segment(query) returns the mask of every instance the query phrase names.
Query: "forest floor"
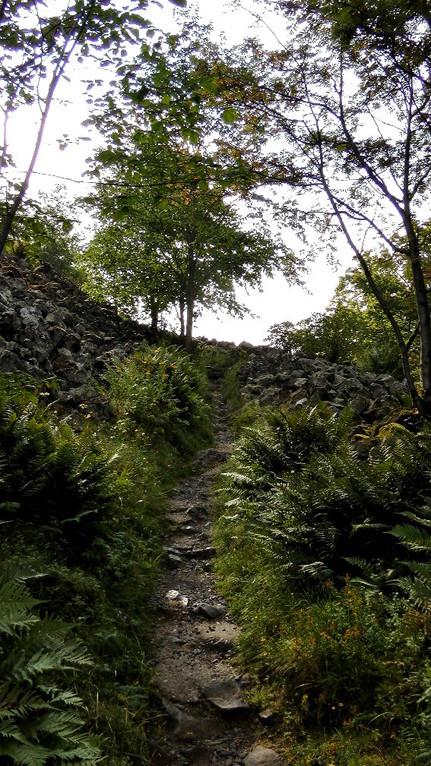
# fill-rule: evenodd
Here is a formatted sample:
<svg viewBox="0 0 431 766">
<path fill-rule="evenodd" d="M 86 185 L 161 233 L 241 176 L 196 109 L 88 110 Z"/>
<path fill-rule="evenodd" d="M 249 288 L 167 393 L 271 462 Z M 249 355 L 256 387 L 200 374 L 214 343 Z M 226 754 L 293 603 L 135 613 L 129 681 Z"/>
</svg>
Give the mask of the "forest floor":
<svg viewBox="0 0 431 766">
<path fill-rule="evenodd" d="M 217 592 L 212 563 L 215 551 L 211 544 L 211 505 L 215 480 L 230 452 L 232 439 L 228 423 L 228 408 L 215 390 L 214 446 L 197 454 L 195 474 L 181 484 L 171 500 L 168 516 L 169 530 L 165 540 L 166 564 L 154 594 L 154 604 L 157 616 L 153 639 L 154 682 L 160 698 L 160 716 L 152 741 L 153 752 L 151 762 L 155 766 L 282 766 L 282 758 L 265 743 L 265 731 L 261 719 L 249 706 L 243 694 L 248 678 L 239 676 L 230 659 L 239 633 L 226 604 Z"/>
</svg>

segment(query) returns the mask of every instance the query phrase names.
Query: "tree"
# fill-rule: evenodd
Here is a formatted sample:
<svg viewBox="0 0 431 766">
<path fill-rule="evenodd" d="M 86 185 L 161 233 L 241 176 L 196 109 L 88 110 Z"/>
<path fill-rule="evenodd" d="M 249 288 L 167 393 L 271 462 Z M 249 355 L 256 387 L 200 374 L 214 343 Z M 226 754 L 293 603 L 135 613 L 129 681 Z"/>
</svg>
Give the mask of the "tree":
<svg viewBox="0 0 431 766">
<path fill-rule="evenodd" d="M 195 313 L 202 308 L 217 305 L 241 315 L 246 310 L 234 298 L 234 283 L 258 286 L 262 275 L 279 266 L 291 280 L 299 263 L 276 234 L 271 234 L 265 220 L 262 208 L 238 206 L 246 192 L 247 182 L 237 157 L 224 163 L 214 155 L 216 114 L 204 92 L 212 93 L 216 85 L 212 78 L 202 79 L 196 66 L 198 52 L 209 47 L 206 28 L 200 30 L 200 43 L 194 42 L 195 26 L 192 22 L 182 33 L 146 46 L 131 68 L 125 67 L 118 97 L 108 94 L 105 110 L 92 118 L 108 144 L 96 156 L 92 172 L 99 181 L 95 195 L 86 201 L 98 210 L 102 226 L 86 255 L 102 281 L 124 299 L 128 290 L 132 301 L 141 300 L 152 315 L 153 327 L 159 311 L 175 303 L 180 316 L 181 332 L 190 343 Z M 227 109 L 222 110 L 222 124 L 232 121 Z"/>
<path fill-rule="evenodd" d="M 219 79 L 217 99 L 228 101 L 238 118 L 220 150 L 229 152 L 237 145 L 262 184 L 277 185 L 283 195 L 276 212 L 291 224 L 314 226 L 320 236 L 333 241 L 341 233 L 348 243 L 396 337 L 413 402 L 423 415 L 431 417 L 431 332 L 428 277 L 424 268 L 424 223 L 429 204 L 431 167 L 431 30 L 428 3 L 375 1 L 371 3 L 323 0 L 300 2 L 282 0 L 277 4 L 287 18 L 287 41 L 271 52 L 251 40 L 240 51 L 199 64 L 203 70 Z M 366 253 L 385 247 L 395 260 L 400 258 L 409 265 L 415 299 L 417 326 L 406 335 L 375 279 Z M 420 342 L 421 391 L 417 387 L 412 374 L 409 352 L 417 336 Z"/>
<path fill-rule="evenodd" d="M 275 325 L 270 328 L 267 340 L 274 344 L 291 352 L 301 351 L 326 358 L 329 362 L 342 364 L 356 362 L 356 353 L 361 342 L 366 325 L 360 313 L 338 302 L 331 306 L 323 313 L 315 313 L 295 325 L 289 321 Z"/>
<path fill-rule="evenodd" d="M 74 221 L 70 217 L 70 211 L 66 202 L 62 196 L 63 188 L 58 185 L 54 191 L 54 195 L 51 199 L 47 194 L 41 193 L 38 200 L 25 199 L 12 224 L 9 236 L 4 249 L 4 253 L 24 257 L 32 265 L 37 265 L 41 262 L 50 264 L 56 272 L 79 281 L 80 276 L 76 267 L 76 259 L 79 247 L 78 237 L 73 232 Z"/>
<path fill-rule="evenodd" d="M 99 300 L 112 300 L 117 310 L 137 316 L 143 312 L 150 316 L 152 331 L 157 332 L 159 325 L 160 314 L 176 303 L 177 297 L 167 267 L 162 260 L 160 249 L 156 247 L 155 239 L 147 245 L 140 225 L 132 215 L 123 217 L 121 221 L 106 220 L 80 257 L 85 274 L 85 287 L 92 296 Z"/>
<path fill-rule="evenodd" d="M 285 322 L 270 328 L 268 340 L 277 345 L 290 351 L 299 350 L 323 356 L 332 362 L 351 363 L 363 371 L 384 372 L 403 378 L 403 370 L 396 339 L 392 332 L 390 323 L 382 311 L 374 293 L 360 265 L 349 269 L 340 279 L 333 297 L 324 313 L 316 313 L 294 325 L 290 322 Z M 367 253 L 367 261 L 379 290 L 405 336 L 412 337 L 417 329 L 417 313 L 411 271 L 407 262 L 384 249 L 377 253 Z M 411 369 L 416 380 L 419 376 L 420 356 L 417 332 L 409 350 Z M 423 260 L 426 275 L 430 275 L 430 250 L 429 233 L 429 224 L 423 229 Z"/>
<path fill-rule="evenodd" d="M 180 318 L 180 333 L 190 344 L 195 314 L 203 307 L 219 306 L 234 314 L 243 314 L 246 309 L 235 300 L 233 284 L 258 285 L 263 273 L 270 274 L 275 266 L 284 266 L 285 273 L 293 278 L 293 260 L 288 250 L 275 235 L 271 235 L 260 216 L 240 215 L 225 198 L 226 192 L 214 179 L 211 164 L 196 150 L 191 151 L 187 146 L 170 146 L 166 143 L 157 143 L 151 134 L 136 128 L 133 136 L 126 136 L 124 149 L 109 149 L 99 153 L 99 172 L 103 177 L 90 201 L 98 211 L 103 225 L 85 253 L 85 260 L 104 293 L 131 307 L 141 301 L 152 317 L 152 327 L 156 327 L 158 312 L 176 304 Z"/>
<path fill-rule="evenodd" d="M 72 64 L 82 63 L 85 58 L 92 57 L 103 67 L 110 66 L 117 68 L 123 56 L 127 54 L 127 46 L 139 39 L 141 30 L 149 27 L 149 22 L 140 13 L 147 3 L 142 3 L 138 12 L 134 6 L 122 7 L 109 0 L 78 0 L 53 8 L 41 0 L 11 2 L 3 1 L 0 6 L 0 106 L 3 116 L 2 142 L 0 146 L 0 166 L 2 170 L 5 193 L 0 229 L 0 256 L 3 251 L 15 216 L 23 203 L 38 156 L 45 127 L 58 84 Z M 31 156 L 23 181 L 10 183 L 8 170 L 13 166 L 13 160 L 9 153 L 7 134 L 10 115 L 18 109 L 38 106 L 40 116 Z M 177 5 L 184 5 L 186 0 L 169 0 Z M 87 82 L 88 90 L 94 86 L 95 82 Z"/>
</svg>

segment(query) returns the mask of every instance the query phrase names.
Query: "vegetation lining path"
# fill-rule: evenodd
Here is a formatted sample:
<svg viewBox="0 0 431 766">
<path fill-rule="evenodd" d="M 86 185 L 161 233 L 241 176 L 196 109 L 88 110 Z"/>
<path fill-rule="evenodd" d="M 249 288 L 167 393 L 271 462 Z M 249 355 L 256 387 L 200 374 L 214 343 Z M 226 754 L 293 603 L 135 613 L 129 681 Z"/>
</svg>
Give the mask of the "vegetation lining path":
<svg viewBox="0 0 431 766">
<path fill-rule="evenodd" d="M 160 693 L 162 714 L 154 748 L 152 763 L 162 766 L 179 764 L 191 766 L 243 766 L 281 764 L 279 756 L 269 749 L 255 745 L 259 723 L 254 717 L 242 694 L 243 679 L 239 678 L 229 658 L 239 630 L 230 617 L 226 605 L 216 592 L 211 560 L 214 553 L 210 538 L 211 523 L 209 519 L 212 487 L 221 465 L 226 460 L 230 447 L 226 407 L 217 395 L 217 410 L 215 428 L 216 446 L 199 453 L 196 475 L 182 484 L 172 499 L 169 517 L 171 531 L 166 542 L 168 569 L 160 579 L 155 595 L 158 614 L 153 644 L 155 660 L 155 681 Z"/>
</svg>

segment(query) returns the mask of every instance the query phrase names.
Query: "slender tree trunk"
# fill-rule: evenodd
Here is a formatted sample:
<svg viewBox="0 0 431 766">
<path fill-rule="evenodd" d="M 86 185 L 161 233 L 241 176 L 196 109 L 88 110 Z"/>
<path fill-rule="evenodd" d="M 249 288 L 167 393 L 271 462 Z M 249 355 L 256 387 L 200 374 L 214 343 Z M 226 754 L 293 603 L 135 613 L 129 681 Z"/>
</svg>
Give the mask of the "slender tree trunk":
<svg viewBox="0 0 431 766">
<path fill-rule="evenodd" d="M 425 415 L 431 416 L 431 321 L 427 290 L 423 273 L 417 237 L 415 235 L 410 241 L 410 252 L 413 281 L 418 314 L 419 329 L 421 349 L 421 371 L 422 393 L 423 406 Z"/>
<path fill-rule="evenodd" d="M 151 324 L 151 328 L 152 332 L 156 334 L 158 330 L 159 313 L 158 306 L 156 302 L 151 302 L 150 310 Z"/>
<path fill-rule="evenodd" d="M 188 248 L 189 252 L 188 257 L 188 274 L 186 296 L 186 307 L 187 311 L 186 324 L 186 348 L 191 349 L 193 330 L 195 296 L 195 280 L 196 264 L 194 256 L 193 245 L 189 244 Z"/>
<path fill-rule="evenodd" d="M 187 306 L 186 329 L 186 347 L 190 349 L 191 348 L 193 331 L 194 309 L 194 299 L 190 296 L 187 301 Z"/>
<path fill-rule="evenodd" d="M 183 338 L 185 335 L 185 301 L 183 296 L 182 296 L 179 301 L 180 324 L 180 336 Z"/>
<path fill-rule="evenodd" d="M 0 232 L 0 258 L 3 252 L 12 227 L 14 219 L 24 200 L 39 153 L 46 124 L 57 86 L 82 36 L 87 28 L 91 15 L 91 6 L 80 24 L 70 31 L 59 54 L 44 102 L 39 102 L 44 104 L 41 114 L 41 119 L 31 159 L 24 178 L 10 207 L 7 211 Z"/>
<path fill-rule="evenodd" d="M 413 404 L 423 416 L 429 417 L 431 410 L 427 413 L 427 407 L 424 388 L 424 397 L 420 396 L 412 375 L 409 354 L 409 344 L 405 342 L 400 328 L 389 306 L 374 279 L 370 269 L 362 253 L 353 240 L 326 180 L 322 164 L 321 177 L 323 182 L 323 186 L 345 238 L 354 253 L 362 268 L 371 290 L 388 320 L 393 330 L 399 346 L 403 367 L 404 373 Z M 418 261 L 417 265 L 421 271 L 419 252 L 417 256 Z M 429 327 L 429 309 L 428 311 L 428 329 Z M 430 390 L 428 389 L 428 398 L 430 395 Z"/>
</svg>

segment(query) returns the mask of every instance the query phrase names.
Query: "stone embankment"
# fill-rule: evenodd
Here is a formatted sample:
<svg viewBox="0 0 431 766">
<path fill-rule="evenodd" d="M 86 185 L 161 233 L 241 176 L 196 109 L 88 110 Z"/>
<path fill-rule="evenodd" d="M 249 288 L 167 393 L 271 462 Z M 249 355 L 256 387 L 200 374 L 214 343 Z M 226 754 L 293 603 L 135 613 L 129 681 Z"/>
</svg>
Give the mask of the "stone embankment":
<svg viewBox="0 0 431 766">
<path fill-rule="evenodd" d="M 42 380 L 53 378 L 59 384 L 55 396 L 60 401 L 74 406 L 99 398 L 93 382 L 106 368 L 107 363 L 114 357 L 123 357 L 130 354 L 134 348 L 151 335 L 149 329 L 137 323 L 120 319 L 110 306 L 95 303 L 70 281 L 60 277 L 47 265 L 42 265 L 36 270 L 30 269 L 23 259 L 1 257 L 0 263 L 0 371 L 5 372 L 21 372 Z"/>
<path fill-rule="evenodd" d="M 352 366 L 333 364 L 322 358 L 300 353 L 291 356 L 288 352 L 264 346 L 249 349 L 247 361 L 241 367 L 238 374 L 242 396 L 245 402 L 258 399 L 262 404 L 288 402 L 294 406 L 309 404 L 314 405 L 319 401 L 326 401 L 335 413 L 349 405 L 357 419 L 372 422 L 405 405 L 408 401 L 408 391 L 404 382 L 396 380 L 391 375 L 379 375 L 371 373 L 361 373 Z"/>
</svg>

